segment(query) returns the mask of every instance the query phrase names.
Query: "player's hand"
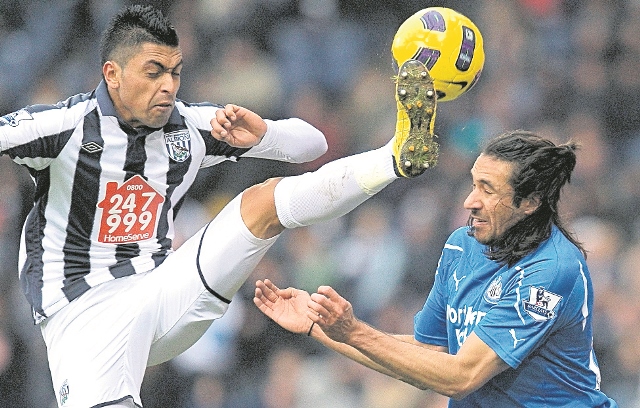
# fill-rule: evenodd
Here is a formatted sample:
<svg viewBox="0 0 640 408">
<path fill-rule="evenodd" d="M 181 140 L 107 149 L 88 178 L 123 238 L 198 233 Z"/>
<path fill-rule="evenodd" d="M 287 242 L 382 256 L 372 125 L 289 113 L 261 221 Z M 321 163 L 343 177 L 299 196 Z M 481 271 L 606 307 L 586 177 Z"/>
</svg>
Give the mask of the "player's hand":
<svg viewBox="0 0 640 408">
<path fill-rule="evenodd" d="M 320 286 L 316 293 L 310 295 L 307 314 L 308 318 L 320 326 L 324 333 L 333 340 L 344 343 L 348 343 L 348 339 L 350 335 L 357 327 L 359 320 L 355 317 L 351 303 L 344 298 L 336 291 L 329 286 Z"/>
<path fill-rule="evenodd" d="M 212 128 L 211 133 L 213 137 L 230 145 L 235 147 L 248 148 L 257 145 L 261 140 L 267 130 L 266 122 L 257 114 L 245 108 L 232 104 L 228 104 L 223 108 L 216 111 L 216 116 L 210 121 Z"/>
<path fill-rule="evenodd" d="M 305 291 L 293 288 L 280 289 L 267 278 L 263 281 L 259 280 L 256 283 L 256 287 L 253 300 L 255 305 L 266 315 L 282 327 L 294 333 L 306 334 L 309 330 L 312 323 L 307 316 L 307 305 L 309 301 L 309 294 Z"/>
</svg>

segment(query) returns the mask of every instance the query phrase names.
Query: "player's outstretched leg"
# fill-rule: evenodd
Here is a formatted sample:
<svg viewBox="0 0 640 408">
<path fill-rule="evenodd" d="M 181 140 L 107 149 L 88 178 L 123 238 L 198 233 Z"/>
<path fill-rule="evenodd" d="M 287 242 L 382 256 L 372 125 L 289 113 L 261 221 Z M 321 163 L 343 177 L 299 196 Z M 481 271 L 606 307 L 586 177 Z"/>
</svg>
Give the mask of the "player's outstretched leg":
<svg viewBox="0 0 640 408">
<path fill-rule="evenodd" d="M 437 162 L 438 146 L 434 140 L 433 130 L 436 96 L 432 80 L 423 64 L 417 61 L 410 61 L 402 65 L 397 83 L 398 117 L 397 130 L 390 142 L 379 148 L 339 159 L 325 164 L 316 171 L 288 177 L 272 179 L 249 188 L 234 200 L 212 221 L 210 231 L 205 238 L 188 241 L 183 247 L 189 245 L 208 249 L 199 255 L 203 281 L 226 299 L 230 299 L 249 275 L 259 260 L 285 228 L 296 228 L 316 224 L 343 216 L 379 192 L 399 177 L 416 177 Z M 227 259 L 223 266 L 215 262 L 220 259 Z M 232 240 L 229 230 L 234 232 Z"/>
<path fill-rule="evenodd" d="M 396 82 L 396 97 L 398 109 L 396 131 L 393 139 L 381 148 L 342 158 L 326 164 L 316 171 L 252 187 L 245 193 L 247 198 L 243 203 L 242 219 L 256 237 L 263 238 L 273 237 L 286 228 L 295 228 L 314 224 L 343 216 L 380 191 L 398 177 L 416 177 L 437 163 L 439 148 L 433 132 L 437 97 L 432 79 L 423 63 L 416 60 L 410 60 L 401 65 Z"/>
<path fill-rule="evenodd" d="M 436 165 L 439 151 L 439 146 L 435 140 L 434 127 L 437 96 L 432 79 L 426 67 L 419 61 L 410 59 L 401 65 L 396 79 L 396 99 L 398 108 L 395 138 L 393 149 L 394 153 L 396 170 L 402 177 L 414 177 L 420 175 L 428 168 Z"/>
</svg>

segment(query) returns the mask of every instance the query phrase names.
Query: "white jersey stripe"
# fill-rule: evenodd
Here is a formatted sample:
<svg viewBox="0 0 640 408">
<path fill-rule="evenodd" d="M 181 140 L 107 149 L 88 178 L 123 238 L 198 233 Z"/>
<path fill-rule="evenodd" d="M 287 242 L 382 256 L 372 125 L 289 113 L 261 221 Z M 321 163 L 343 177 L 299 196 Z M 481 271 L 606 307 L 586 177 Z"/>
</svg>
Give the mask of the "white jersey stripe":
<svg viewBox="0 0 640 408">
<path fill-rule="evenodd" d="M 64 285 L 62 289 L 69 302 L 92 287 L 85 280 L 85 275 L 89 274 L 91 270 L 89 254 L 91 241 L 85 237 L 90 237 L 93 229 L 94 209 L 98 203 L 99 191 L 99 181 L 101 170 L 99 165 L 102 154 L 102 150 L 90 152 L 77 146 L 70 146 L 77 158 L 70 197 L 66 234 L 66 239 L 62 249 L 64 256 Z M 100 131 L 100 120 L 97 107 L 83 118 L 81 146 L 92 142 L 102 147 L 103 143 Z"/>
</svg>

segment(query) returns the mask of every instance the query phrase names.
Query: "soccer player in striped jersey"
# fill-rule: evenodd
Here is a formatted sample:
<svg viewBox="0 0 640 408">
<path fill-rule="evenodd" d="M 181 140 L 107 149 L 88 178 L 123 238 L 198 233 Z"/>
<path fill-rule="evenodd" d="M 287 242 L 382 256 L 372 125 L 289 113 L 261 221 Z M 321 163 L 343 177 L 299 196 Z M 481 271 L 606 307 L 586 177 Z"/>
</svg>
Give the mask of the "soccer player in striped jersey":
<svg viewBox="0 0 640 408">
<path fill-rule="evenodd" d="M 276 121 L 264 120 L 253 112 L 235 105 L 191 104 L 177 98 L 183 62 L 177 34 L 167 19 L 152 6 L 130 6 L 113 17 L 101 40 L 102 80 L 95 90 L 49 106 L 29 106 L 0 118 L 0 151 L 28 169 L 35 183 L 34 206 L 24 224 L 20 255 L 20 281 L 44 339 L 58 405 L 65 408 L 110 407 L 141 407 L 140 389 L 146 367 L 167 361 L 189 348 L 228 307 L 230 300 L 283 229 L 307 225 L 342 216 L 398 178 L 394 152 L 404 144 L 390 142 L 381 148 L 328 163 L 316 171 L 293 177 L 270 179 L 239 194 L 215 218 L 176 250 L 172 249 L 175 216 L 199 169 L 246 156 L 293 162 L 311 161 L 327 151 L 325 136 L 306 122 L 295 118 Z M 400 121 L 399 141 L 409 136 L 409 121 Z M 420 129 L 411 126 L 412 141 Z"/>
<path fill-rule="evenodd" d="M 469 224 L 453 232 L 445 245 L 436 271 L 435 282 L 422 310 L 414 316 L 414 335 L 390 334 L 379 331 L 356 318 L 350 303 L 329 286 L 321 286 L 314 295 L 294 288 L 279 289 L 269 280 L 257 281 L 254 302 L 265 314 L 290 331 L 311 335 L 326 346 L 368 367 L 423 389 L 430 389 L 450 397 L 449 407 L 617 407 L 617 403 L 600 391 L 600 374 L 592 346 L 593 290 L 583 248 L 566 230 L 558 214 L 558 203 L 561 189 L 569 180 L 576 162 L 575 143 L 558 145 L 528 132 L 510 132 L 491 140 L 477 159 L 471 171 L 472 188 L 463 205 L 470 213 Z"/>
</svg>

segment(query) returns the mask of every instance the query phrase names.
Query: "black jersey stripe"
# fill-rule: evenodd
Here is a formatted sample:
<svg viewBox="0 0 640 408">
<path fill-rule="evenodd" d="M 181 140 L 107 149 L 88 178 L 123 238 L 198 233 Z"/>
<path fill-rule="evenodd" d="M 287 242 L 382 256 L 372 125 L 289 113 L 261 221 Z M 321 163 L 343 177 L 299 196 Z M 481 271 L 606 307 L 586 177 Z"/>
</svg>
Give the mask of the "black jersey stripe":
<svg viewBox="0 0 640 408">
<path fill-rule="evenodd" d="M 206 130 L 198 129 L 199 133 L 200 133 L 205 144 L 206 155 L 213 155 L 229 157 L 240 157 L 244 153 L 250 149 L 248 148 L 240 148 L 231 146 L 224 142 L 220 141 L 216 139 L 212 136 L 210 131 Z"/>
<path fill-rule="evenodd" d="M 193 159 L 190 155 L 185 161 L 178 162 L 168 158 L 167 184 L 166 199 L 162 207 L 160 219 L 157 232 L 157 237 L 162 249 L 161 253 L 164 254 L 172 247 L 172 240 L 167 237 L 169 229 L 169 223 L 168 214 L 171 209 L 171 199 L 177 186 L 182 184 L 185 175 L 189 169 Z M 181 124 L 168 124 L 164 126 L 163 130 L 165 134 L 188 129 L 185 122 L 184 117 L 180 116 Z M 173 208 L 173 216 L 175 220 L 179 206 Z"/>
<path fill-rule="evenodd" d="M 91 236 L 99 195 L 101 168 L 100 159 L 102 155 L 102 148 L 91 152 L 80 148 L 73 178 L 73 182 L 65 242 L 63 248 L 64 270 L 63 293 L 70 302 L 90 288 L 89 284 L 85 281 L 85 277 L 90 271 L 91 266 L 89 254 L 91 246 Z M 83 135 L 82 144 L 94 143 L 103 148 L 104 142 L 101 134 L 99 113 L 97 108 L 85 116 L 83 126 Z"/>
<path fill-rule="evenodd" d="M 144 176 L 145 164 L 147 160 L 147 155 L 145 150 L 146 136 L 151 132 L 146 129 L 139 132 L 125 125 L 121 125 L 121 129 L 126 132 L 128 138 L 126 155 L 123 169 L 125 172 L 125 182 L 136 175 Z M 116 278 L 135 274 L 135 269 L 132 264 L 131 259 L 140 254 L 140 248 L 137 243 L 117 244 L 115 251 L 116 264 L 109 268 L 111 274 Z"/>
<path fill-rule="evenodd" d="M 50 181 L 50 177 L 49 168 L 32 173 L 36 182 L 35 200 L 35 204 L 27 216 L 25 227 L 25 248 L 27 255 L 27 260 L 22 269 L 20 277 L 21 286 L 29 303 L 35 311 L 42 316 L 46 317 L 43 307 L 42 300 L 43 276 L 44 261 L 43 260 L 44 249 L 42 243 L 44 236 L 44 230 L 46 225 L 45 210 L 47 206 Z"/>
<path fill-rule="evenodd" d="M 30 158 L 36 157 L 47 158 L 55 158 L 65 146 L 75 129 L 71 129 L 49 136 L 45 136 L 32 141 L 6 150 L 1 153 L 6 154 L 12 159 L 29 157 Z"/>
<path fill-rule="evenodd" d="M 140 253 L 138 245 L 132 244 L 125 244 L 123 245 L 119 245 L 116 251 L 116 258 L 119 259 L 117 263 L 109 267 L 109 271 L 113 277 L 118 278 L 135 274 L 136 273 L 131 261 L 131 258 L 126 257 L 127 251 L 131 250 L 136 254 Z M 135 246 L 135 248 L 128 248 L 128 246 Z"/>
</svg>

